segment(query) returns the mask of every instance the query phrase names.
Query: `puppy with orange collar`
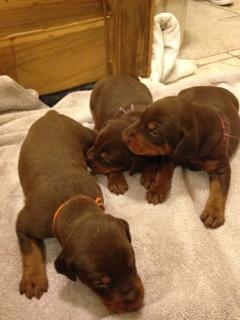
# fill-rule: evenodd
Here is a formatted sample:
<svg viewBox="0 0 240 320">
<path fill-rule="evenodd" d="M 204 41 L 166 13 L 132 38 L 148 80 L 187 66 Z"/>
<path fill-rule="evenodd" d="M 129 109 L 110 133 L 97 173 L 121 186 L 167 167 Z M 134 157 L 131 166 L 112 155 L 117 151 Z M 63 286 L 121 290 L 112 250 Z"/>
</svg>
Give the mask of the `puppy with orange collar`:
<svg viewBox="0 0 240 320">
<path fill-rule="evenodd" d="M 74 281 L 78 278 L 96 292 L 103 302 L 111 311 L 118 312 L 135 311 L 142 306 L 144 294 L 143 285 L 137 273 L 129 228 L 127 222 L 103 212 L 103 198 L 101 190 L 92 176 L 88 173 L 84 155 L 93 143 L 95 136 L 94 132 L 71 119 L 54 111 L 50 111 L 33 124 L 21 148 L 19 160 L 19 175 L 25 198 L 25 204 L 18 216 L 16 224 L 16 229 L 22 256 L 23 266 L 23 275 L 20 284 L 20 293 L 31 299 L 33 297 L 40 298 L 49 286 L 46 273 L 44 239 L 55 236 L 62 246 L 62 251 L 55 261 L 56 270 Z"/>
<path fill-rule="evenodd" d="M 162 183 L 169 186 L 173 171 L 176 165 L 179 164 L 193 170 L 202 170 L 208 173 L 210 181 L 210 194 L 201 217 L 206 227 L 215 228 L 221 226 L 224 222 L 224 217 L 225 205 L 229 188 L 231 172 L 229 159 L 235 152 L 238 146 L 240 137 L 240 119 L 238 114 L 239 104 L 237 99 L 232 93 L 225 89 L 219 87 L 205 86 L 199 86 L 186 89 L 180 92 L 177 97 L 167 97 L 154 102 L 148 109 L 143 112 L 139 120 L 125 130 L 123 134 L 123 139 L 130 150 L 139 155 L 147 155 L 151 156 L 164 155 L 168 157 L 168 164 L 164 166 Z"/>
</svg>

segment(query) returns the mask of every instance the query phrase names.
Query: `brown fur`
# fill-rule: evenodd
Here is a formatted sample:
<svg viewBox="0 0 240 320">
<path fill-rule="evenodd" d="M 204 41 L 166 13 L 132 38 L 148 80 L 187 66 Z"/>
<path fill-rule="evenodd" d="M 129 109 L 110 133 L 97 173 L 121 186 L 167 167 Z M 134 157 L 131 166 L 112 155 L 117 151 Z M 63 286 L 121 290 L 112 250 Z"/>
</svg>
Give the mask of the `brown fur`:
<svg viewBox="0 0 240 320">
<path fill-rule="evenodd" d="M 90 106 L 93 117 L 95 121 L 95 127 L 97 135 L 94 145 L 88 152 L 88 162 L 93 171 L 100 174 L 107 174 L 109 189 L 116 194 L 123 193 L 128 189 L 127 183 L 122 172 L 129 169 L 131 174 L 137 171 L 141 171 L 146 163 L 144 157 L 139 157 L 131 153 L 126 147 L 121 138 L 122 132 L 130 125 L 139 118 L 140 115 L 152 101 L 152 98 L 148 88 L 137 80 L 127 76 L 121 75 L 119 76 L 111 76 L 96 83 L 93 89 L 90 102 Z"/>
<path fill-rule="evenodd" d="M 238 102 L 235 96 L 225 89 L 216 87 L 206 86 L 194 87 L 181 91 L 177 97 L 169 97 L 156 101 L 145 111 L 142 114 L 139 121 L 128 127 L 123 134 L 123 139 L 132 152 L 141 155 L 147 155 L 166 154 L 176 163 L 184 166 L 193 170 L 204 170 L 209 174 L 210 180 L 210 195 L 201 218 L 207 227 L 216 228 L 224 223 L 224 208 L 230 182 L 230 168 L 229 159 L 235 152 L 239 143 L 240 133 L 240 120 L 238 114 Z"/>
<path fill-rule="evenodd" d="M 54 233 L 62 247 L 62 251 L 55 261 L 56 270 L 72 280 L 80 279 L 96 292 L 101 299 L 112 311 L 120 312 L 137 310 L 142 304 L 144 292 L 142 284 L 136 270 L 134 254 L 128 225 L 126 221 L 114 217 L 109 214 L 104 214 L 94 200 L 98 197 L 103 198 L 101 190 L 92 176 L 88 173 L 84 154 L 94 141 L 95 136 L 94 132 L 82 126 L 75 121 L 54 111 L 49 111 L 46 115 L 33 124 L 21 148 L 19 160 L 19 177 L 25 196 L 25 204 L 18 216 L 16 228 L 23 260 L 23 275 L 20 285 L 20 292 L 25 294 L 29 298 L 35 297 L 40 298 L 48 288 L 45 264 L 45 255 L 44 238 L 53 237 L 53 218 L 54 214 L 61 204 L 65 203 L 61 209 L 54 223 Z"/>
</svg>

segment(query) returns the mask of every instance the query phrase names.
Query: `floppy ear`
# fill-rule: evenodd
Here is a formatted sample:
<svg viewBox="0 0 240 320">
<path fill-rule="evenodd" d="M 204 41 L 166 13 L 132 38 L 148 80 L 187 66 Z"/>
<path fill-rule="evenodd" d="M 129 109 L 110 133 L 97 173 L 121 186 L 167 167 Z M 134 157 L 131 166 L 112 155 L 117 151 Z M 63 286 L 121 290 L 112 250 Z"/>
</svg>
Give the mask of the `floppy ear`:
<svg viewBox="0 0 240 320">
<path fill-rule="evenodd" d="M 117 218 L 117 220 L 120 225 L 124 230 L 130 243 L 131 243 L 131 237 L 128 223 L 123 219 L 119 218 Z"/>
<path fill-rule="evenodd" d="M 70 280 L 75 281 L 76 281 L 76 276 L 73 264 L 70 258 L 69 258 L 65 256 L 63 250 L 60 255 L 56 258 L 55 263 L 55 267 L 57 272 L 62 274 L 68 277 Z"/>
<path fill-rule="evenodd" d="M 174 156 L 177 160 L 181 160 L 185 158 L 185 157 L 193 154 L 197 152 L 199 144 L 197 130 L 195 126 L 193 128 L 189 129 L 183 128 L 181 129 L 182 135 L 181 139 L 180 140 L 175 148 L 174 152 Z"/>
</svg>

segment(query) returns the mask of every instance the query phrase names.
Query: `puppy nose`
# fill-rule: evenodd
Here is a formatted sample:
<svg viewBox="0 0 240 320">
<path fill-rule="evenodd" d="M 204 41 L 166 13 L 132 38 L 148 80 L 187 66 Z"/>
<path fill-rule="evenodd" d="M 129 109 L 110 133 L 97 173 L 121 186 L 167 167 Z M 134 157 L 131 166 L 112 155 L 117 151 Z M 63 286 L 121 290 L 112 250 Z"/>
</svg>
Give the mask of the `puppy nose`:
<svg viewBox="0 0 240 320">
<path fill-rule="evenodd" d="M 136 289 L 132 289 L 131 291 L 126 294 L 125 301 L 130 304 L 131 303 L 135 302 L 136 301 L 138 297 L 138 293 Z"/>
<path fill-rule="evenodd" d="M 128 306 L 128 310 L 132 311 L 136 311 L 137 310 L 143 306 L 143 294 L 136 288 L 134 288 L 126 294 L 125 299 L 124 299 L 127 306 Z"/>
</svg>

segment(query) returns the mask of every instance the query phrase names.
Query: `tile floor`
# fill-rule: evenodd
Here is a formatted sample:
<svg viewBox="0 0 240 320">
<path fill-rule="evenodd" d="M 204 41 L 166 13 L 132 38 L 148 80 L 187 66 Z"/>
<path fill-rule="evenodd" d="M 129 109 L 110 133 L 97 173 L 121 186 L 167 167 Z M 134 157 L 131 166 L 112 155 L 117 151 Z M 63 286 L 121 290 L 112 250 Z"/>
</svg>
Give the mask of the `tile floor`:
<svg viewBox="0 0 240 320">
<path fill-rule="evenodd" d="M 205 1 L 189 0 L 183 43 L 180 54 L 180 58 L 196 60 L 197 68 L 196 74 L 200 75 L 219 72 L 232 71 L 240 71 L 240 0 L 234 0 L 234 4 L 230 6 L 217 6 Z"/>
</svg>

